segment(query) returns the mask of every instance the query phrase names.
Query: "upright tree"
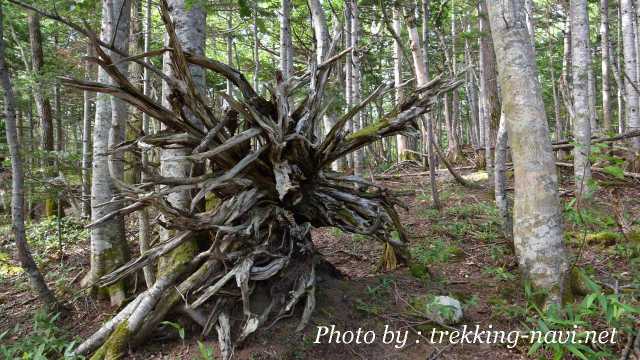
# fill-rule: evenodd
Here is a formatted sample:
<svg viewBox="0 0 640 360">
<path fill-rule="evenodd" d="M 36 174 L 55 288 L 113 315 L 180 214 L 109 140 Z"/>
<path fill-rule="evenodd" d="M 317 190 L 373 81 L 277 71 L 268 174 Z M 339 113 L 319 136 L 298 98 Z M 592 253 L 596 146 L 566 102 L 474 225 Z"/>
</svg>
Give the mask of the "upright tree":
<svg viewBox="0 0 640 360">
<path fill-rule="evenodd" d="M 24 175 L 22 159 L 20 152 L 20 145 L 16 123 L 16 102 L 8 67 L 5 58 L 5 51 L 2 2 L 0 5 L 0 81 L 4 96 L 4 119 L 6 130 L 6 137 L 11 160 L 12 187 L 11 206 L 12 228 L 15 239 L 18 259 L 28 277 L 33 288 L 42 302 L 51 310 L 58 310 L 59 306 L 55 297 L 47 285 L 32 256 L 27 243 L 25 232 L 25 223 L 24 216 L 25 212 L 24 199 Z"/>
<path fill-rule="evenodd" d="M 610 84 L 610 74 L 609 29 L 609 0 L 600 0 L 600 35 L 601 43 L 600 47 L 601 51 L 601 70 L 602 74 L 601 78 L 602 84 L 602 126 L 605 131 L 611 131 L 611 115 Z"/>
<path fill-rule="evenodd" d="M 45 157 L 43 165 L 46 167 L 46 176 L 51 177 L 55 176 L 53 156 L 54 146 L 54 133 L 53 114 L 51 104 L 46 92 L 47 86 L 45 82 L 43 43 L 41 29 L 41 18 L 39 14 L 30 10 L 28 13 L 28 22 L 30 45 L 31 47 L 32 73 L 35 78 L 35 84 L 32 88 L 37 111 L 40 121 L 42 129 L 42 147 Z M 47 191 L 44 206 L 44 216 L 50 216 L 54 215 L 56 207 L 54 197 Z"/>
<path fill-rule="evenodd" d="M 554 157 L 551 146 L 546 116 L 534 53 L 526 26 L 524 6 L 524 0 L 487 1 L 498 68 L 499 80 L 502 91 L 503 110 L 513 157 L 515 185 L 514 218 L 514 244 L 520 267 L 526 278 L 536 287 L 547 291 L 546 304 L 560 303 L 567 288 L 568 263 L 563 242 L 562 217 L 560 201 L 557 190 L 558 184 Z"/>
<path fill-rule="evenodd" d="M 292 0 L 281 0 L 280 19 L 280 69 L 282 72 L 284 79 L 288 79 L 290 77 L 293 70 L 293 46 L 291 34 L 291 16 Z"/>
<path fill-rule="evenodd" d="M 122 178 L 123 163 L 120 156 L 109 155 L 110 146 L 118 144 L 124 140 L 124 127 L 127 116 L 126 105 L 120 100 L 101 93 L 96 99 L 93 139 L 93 155 L 91 201 L 91 219 L 95 222 L 118 209 L 118 204 L 112 202 L 117 192 L 113 178 Z M 123 264 L 128 259 L 128 247 L 124 232 L 124 220 L 122 216 L 115 216 L 91 229 L 91 268 L 90 275 L 87 279 L 90 284 Z M 130 11 L 131 7 L 130 0 L 102 0 L 102 22 L 100 39 L 108 44 L 113 42 L 114 46 L 122 52 L 126 53 L 128 49 Z M 124 281 L 119 281 L 109 286 L 106 290 L 112 305 L 120 305 L 126 298 Z M 112 81 L 104 68 L 100 67 L 98 71 L 98 81 L 108 84 Z M 120 58 L 118 54 L 110 50 L 104 49 L 116 60 Z M 118 67 L 126 74 L 126 63 L 121 63 Z"/>
<path fill-rule="evenodd" d="M 501 110 L 500 100 L 498 92 L 496 64 L 496 55 L 494 51 L 493 41 L 491 33 L 492 29 L 487 14 L 487 0 L 481 0 L 478 2 L 479 10 L 479 26 L 481 34 L 480 41 L 480 63 L 482 68 L 481 77 L 482 99 L 479 101 L 483 109 L 484 117 L 484 136 L 486 169 L 489 175 L 489 183 L 493 184 L 494 169 L 493 169 L 495 145 Z"/>
<path fill-rule="evenodd" d="M 576 144 L 574 148 L 574 177 L 576 184 L 576 196 L 588 196 L 589 192 L 588 188 L 591 178 L 591 166 L 589 161 L 591 136 L 591 125 L 589 83 L 590 54 L 589 43 L 589 25 L 586 0 L 571 0 L 570 4 L 571 28 L 572 70 L 572 92 L 573 114 L 573 133 Z"/>
<path fill-rule="evenodd" d="M 621 18 L 622 45 L 624 57 L 624 71 L 626 91 L 625 109 L 627 124 L 627 130 L 636 130 L 640 129 L 640 115 L 639 106 L 640 97 L 638 91 L 640 88 L 638 80 L 637 66 L 638 56 L 636 46 L 636 33 L 634 27 L 634 20 L 635 14 L 634 9 L 634 0 L 620 0 Z M 637 137 L 631 140 L 633 150 L 640 153 L 640 138 Z"/>
</svg>

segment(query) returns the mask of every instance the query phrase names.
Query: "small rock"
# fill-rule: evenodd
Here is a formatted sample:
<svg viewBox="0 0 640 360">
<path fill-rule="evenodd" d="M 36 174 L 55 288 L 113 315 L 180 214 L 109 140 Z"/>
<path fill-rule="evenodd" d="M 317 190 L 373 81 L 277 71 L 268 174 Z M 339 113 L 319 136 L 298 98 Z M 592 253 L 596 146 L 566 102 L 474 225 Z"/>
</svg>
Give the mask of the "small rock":
<svg viewBox="0 0 640 360">
<path fill-rule="evenodd" d="M 463 316 L 462 305 L 457 299 L 447 296 L 436 296 L 429 305 L 430 314 L 432 319 L 438 323 L 446 325 L 452 325 L 461 321 Z"/>
</svg>

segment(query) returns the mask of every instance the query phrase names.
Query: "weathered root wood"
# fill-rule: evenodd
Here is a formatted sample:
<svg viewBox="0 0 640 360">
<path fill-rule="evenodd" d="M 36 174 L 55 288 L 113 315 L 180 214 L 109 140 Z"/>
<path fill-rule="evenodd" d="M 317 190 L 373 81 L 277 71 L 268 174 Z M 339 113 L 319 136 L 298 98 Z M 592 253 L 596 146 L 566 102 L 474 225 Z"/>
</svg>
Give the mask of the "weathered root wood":
<svg viewBox="0 0 640 360">
<path fill-rule="evenodd" d="M 232 357 L 235 347 L 261 327 L 269 327 L 294 313 L 298 304 L 303 304 L 298 331 L 307 324 L 315 307 L 315 290 L 318 273 L 325 265 L 314 250 L 310 232 L 313 227 L 336 227 L 345 231 L 367 235 L 385 244 L 384 267 L 389 269 L 409 260 L 407 237 L 395 208 L 404 206 L 387 190 L 362 179 L 327 170 L 330 163 L 381 138 L 416 131 L 416 119 L 430 110 L 435 97 L 461 84 L 437 78 L 408 94 L 403 102 L 371 125 L 354 133 L 348 133 L 344 125 L 371 102 L 392 88 L 385 83 L 342 116 L 324 139 L 316 139 L 315 130 L 328 106 L 324 93 L 334 64 L 352 49 L 337 52 L 339 33 L 334 34 L 325 58 L 303 75 L 285 80 L 276 72 L 271 99 L 262 98 L 240 72 L 225 64 L 182 51 L 165 0 L 160 0 L 160 9 L 169 40 L 168 48 L 126 57 L 118 62 L 134 61 L 147 67 L 168 84 L 170 107 L 163 106 L 144 94 L 119 71 L 106 50 L 115 51 L 91 30 L 50 14 L 45 14 L 64 22 L 89 38 L 96 50 L 96 57 L 86 58 L 104 69 L 112 79 L 111 85 L 64 77 L 60 80 L 68 86 L 115 96 L 162 123 L 167 130 L 114 146 L 109 152 L 151 152 L 169 148 L 187 148 L 186 155 L 180 158 L 199 168 L 210 166 L 205 172 L 192 171 L 188 178 L 161 177 L 153 166 L 143 163 L 144 180 L 138 184 L 115 183 L 121 193 L 109 203 L 122 204 L 121 208 L 96 222 L 152 207 L 160 213 L 158 224 L 174 232 L 174 237 L 145 251 L 138 257 L 97 281 L 100 286 L 106 286 L 170 256 L 174 261 L 157 274 L 156 281 L 74 350 L 76 354 L 92 354 L 95 359 L 118 358 L 128 347 L 144 341 L 171 312 L 185 313 L 203 327 L 203 335 L 210 335 L 215 327 L 224 360 Z M 189 65 L 197 65 L 230 81 L 239 89 L 241 100 L 222 95 L 231 107 L 225 113 L 209 108 L 208 103 L 196 90 L 189 69 Z M 141 59 L 169 53 L 172 69 L 171 76 L 163 74 Z M 187 191 L 193 194 L 190 209 L 177 209 L 166 199 L 170 194 Z M 216 198 L 215 205 L 200 206 L 203 199 Z M 205 127 L 194 126 L 194 119 Z"/>
</svg>

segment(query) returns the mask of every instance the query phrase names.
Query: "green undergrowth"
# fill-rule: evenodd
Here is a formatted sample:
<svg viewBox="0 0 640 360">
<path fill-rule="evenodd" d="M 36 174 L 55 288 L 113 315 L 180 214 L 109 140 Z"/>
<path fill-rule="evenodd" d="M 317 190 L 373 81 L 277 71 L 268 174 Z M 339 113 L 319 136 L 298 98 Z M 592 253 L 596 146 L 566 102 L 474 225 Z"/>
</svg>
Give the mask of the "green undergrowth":
<svg viewBox="0 0 640 360">
<path fill-rule="evenodd" d="M 50 315 L 42 311 L 38 311 L 34 316 L 30 330 L 26 331 L 17 325 L 12 329 L 6 331 L 0 334 L 0 358 L 5 359 L 41 360 L 54 359 L 83 359 L 83 357 L 71 355 L 71 350 L 76 346 L 79 339 L 73 340 L 71 336 L 63 329 L 57 325 L 58 315 Z"/>
</svg>

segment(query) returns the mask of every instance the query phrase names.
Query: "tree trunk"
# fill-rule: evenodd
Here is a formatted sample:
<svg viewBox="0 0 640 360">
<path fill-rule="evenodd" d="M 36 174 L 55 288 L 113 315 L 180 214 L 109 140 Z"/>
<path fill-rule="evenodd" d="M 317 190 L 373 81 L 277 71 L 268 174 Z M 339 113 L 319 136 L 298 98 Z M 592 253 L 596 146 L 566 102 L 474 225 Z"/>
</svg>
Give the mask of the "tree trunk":
<svg viewBox="0 0 640 360">
<path fill-rule="evenodd" d="M 589 26 L 586 0 L 571 0 L 570 6 L 571 12 L 571 37 L 572 59 L 572 94 L 574 118 L 573 123 L 573 134 L 577 145 L 574 149 L 574 176 L 576 188 L 576 198 L 589 197 L 590 192 L 588 188 L 591 178 L 590 161 L 589 163 L 591 134 L 589 96 L 589 70 L 590 66 L 589 43 Z"/>
<path fill-rule="evenodd" d="M 12 190 L 11 205 L 12 229 L 14 233 L 18 259 L 23 269 L 27 275 L 34 290 L 42 302 L 52 311 L 59 310 L 59 306 L 52 292 L 48 287 L 33 258 L 29 249 L 25 235 L 24 216 L 25 212 L 24 199 L 24 176 L 16 123 L 16 104 L 8 68 L 5 62 L 5 46 L 3 34 L 3 16 L 2 5 L 0 2 L 0 80 L 4 95 L 6 137 L 10 155 L 11 163 Z"/>
<path fill-rule="evenodd" d="M 532 46 L 535 53 L 535 21 L 534 17 L 535 7 L 534 0 L 525 0 L 525 14 L 526 24 Z"/>
<path fill-rule="evenodd" d="M 54 141 L 53 116 L 50 102 L 45 93 L 46 86 L 43 80 L 44 74 L 44 58 L 42 46 L 42 36 L 40 26 L 40 15 L 29 10 L 28 15 L 28 25 L 31 50 L 32 66 L 31 70 L 36 78 L 36 82 L 32 89 L 37 111 L 41 121 L 42 131 L 42 146 L 45 157 L 44 165 L 46 177 L 55 177 L 54 164 L 51 151 L 54 152 Z M 43 216 L 48 217 L 55 214 L 55 200 L 49 191 L 45 193 L 49 194 L 45 200 Z"/>
<path fill-rule="evenodd" d="M 394 65 L 394 84 L 396 87 L 395 96 L 396 104 L 402 103 L 403 91 L 400 85 L 402 82 L 402 64 L 403 56 L 401 43 L 394 37 L 393 57 Z M 404 135 L 400 134 L 396 136 L 398 160 L 400 161 L 409 159 L 410 158 L 408 150 L 408 138 Z M 401 34 L 401 22 L 399 10 L 394 7 L 393 12 L 392 28 L 395 34 Z"/>
<path fill-rule="evenodd" d="M 503 112 L 501 116 L 498 132 L 496 145 L 495 162 L 495 198 L 496 206 L 500 215 L 502 232 L 506 239 L 513 240 L 513 219 L 511 213 L 512 204 L 511 204 L 507 195 L 506 186 L 506 164 L 508 149 L 508 136 L 506 126 L 506 120 Z"/>
<path fill-rule="evenodd" d="M 326 54 L 328 50 L 329 42 L 329 38 L 330 38 L 325 15 L 321 0 L 309 0 L 308 2 L 310 10 L 316 46 L 316 64 L 320 64 L 326 60 Z M 323 115 L 324 136 L 326 136 L 334 125 L 335 123 L 335 114 L 331 113 Z M 341 161 L 340 160 L 331 164 L 332 169 L 336 171 L 344 170 L 341 166 Z"/>
<path fill-rule="evenodd" d="M 610 88 L 610 64 L 609 60 L 610 56 L 609 49 L 609 0 L 601 0 L 600 5 L 600 26 L 601 48 L 602 91 L 602 124 L 605 132 L 609 132 L 611 129 L 611 111 Z"/>
<path fill-rule="evenodd" d="M 293 69 L 293 46 L 291 36 L 291 31 L 290 16 L 292 5 L 291 0 L 281 0 L 280 37 L 280 69 L 285 80 L 291 76 Z"/>
<path fill-rule="evenodd" d="M 493 185 L 494 182 L 493 177 L 495 172 L 493 168 L 494 160 L 493 152 L 495 145 L 501 110 L 497 84 L 496 58 L 491 33 L 492 29 L 490 24 L 486 15 L 487 4 L 488 0 L 480 0 L 478 4 L 480 16 L 480 31 L 483 34 L 480 39 L 480 51 L 481 61 L 483 69 L 481 81 L 483 84 L 483 98 L 480 102 L 483 104 L 484 112 L 485 128 L 484 132 L 485 138 L 485 154 L 486 168 L 489 178 L 489 184 Z"/>
<path fill-rule="evenodd" d="M 361 77 L 362 79 L 360 58 L 361 56 L 361 49 L 358 48 L 359 44 L 360 31 L 359 18 L 359 11 L 357 3 L 357 0 L 351 0 L 350 4 L 351 8 L 351 45 L 354 49 L 351 51 L 352 67 L 352 77 L 353 75 L 352 84 L 352 98 L 353 104 L 358 104 L 361 100 Z M 364 149 L 358 149 L 354 154 L 354 175 L 361 176 L 364 171 Z M 354 133 L 364 128 L 363 117 L 362 112 L 359 112 L 353 119 L 353 129 Z"/>
<path fill-rule="evenodd" d="M 548 294 L 545 302 L 560 304 L 565 291 L 569 290 L 566 284 L 568 265 L 563 241 L 561 205 L 557 190 L 558 186 L 554 157 L 552 152 L 545 110 L 534 54 L 524 20 L 524 9 L 522 0 L 488 1 L 489 16 L 499 70 L 499 80 L 503 94 L 504 112 L 513 158 L 515 182 L 514 223 L 514 243 L 520 266 L 525 277 L 530 280 L 534 287 L 544 289 Z"/>
<path fill-rule="evenodd" d="M 185 0 L 167 0 L 168 10 L 175 27 L 178 42 L 184 51 L 200 56 L 204 55 L 206 14 L 203 5 L 193 5 L 188 7 Z M 161 151 L 161 175 L 165 177 L 184 178 L 188 177 L 196 170 L 188 160 L 177 158 L 189 155 L 190 151 L 186 148 L 168 148 Z M 180 245 L 159 260 L 158 265 L 158 277 L 168 273 L 173 272 L 186 265 L 197 252 L 197 239 L 193 238 Z M 181 191 L 167 195 L 167 201 L 172 207 L 186 212 L 190 211 L 192 197 L 189 191 Z M 205 82 L 204 71 L 200 66 L 189 65 L 190 74 L 197 93 L 202 97 L 205 93 Z M 163 106 L 172 107 L 170 100 L 173 94 L 170 85 L 163 81 L 162 94 Z M 187 118 L 195 128 L 204 129 L 204 124 L 187 109 L 178 109 L 187 113 Z M 171 76 L 175 76 L 169 53 L 164 56 L 163 72 Z M 175 231 L 167 229 L 163 227 L 160 232 L 161 240 L 166 241 L 175 235 Z M 167 304 L 168 309 L 174 304 Z M 168 42 L 165 46 L 171 46 Z"/>
<path fill-rule="evenodd" d="M 347 55 L 345 62 L 345 80 L 344 84 L 345 88 L 345 102 L 347 111 L 354 106 L 353 95 L 353 51 Z M 344 29 L 345 48 L 349 48 L 352 47 L 351 25 L 352 21 L 352 10 L 350 4 L 350 0 L 345 1 L 345 16 Z M 347 160 L 347 166 L 354 170 L 354 153 L 348 155 Z M 348 131 L 353 132 L 354 130 L 354 119 L 350 119 L 347 124 Z"/>
<path fill-rule="evenodd" d="M 571 17 L 567 14 L 565 22 L 565 26 L 563 42 L 563 59 L 561 77 L 560 85 L 561 93 L 563 97 L 566 111 L 565 121 L 563 121 L 563 131 L 565 132 L 572 128 L 573 120 L 571 116 L 573 110 L 572 106 L 570 109 L 571 100 L 566 98 L 569 94 L 571 83 L 571 65 L 572 61 L 571 34 Z M 570 13 L 570 9 L 566 9 L 566 13 Z M 565 134 L 563 133 L 560 138 L 564 138 Z"/>
<path fill-rule="evenodd" d="M 621 9 L 622 41 L 624 57 L 624 68 L 626 91 L 625 111 L 627 120 L 627 131 L 632 131 L 640 129 L 639 95 L 637 90 L 634 88 L 634 84 L 638 86 L 637 62 L 638 60 L 636 51 L 635 34 L 633 23 L 635 15 L 633 6 L 634 0 L 621 0 L 620 5 Z M 631 140 L 632 148 L 635 152 L 640 152 L 640 138 L 635 138 Z"/>
<path fill-rule="evenodd" d="M 117 99 L 101 94 L 96 98 L 95 119 L 93 137 L 93 162 L 91 195 L 92 221 L 96 221 L 119 208 L 117 204 L 104 204 L 111 201 L 117 192 L 112 177 L 116 178 L 121 174 L 122 164 L 118 156 L 110 158 L 107 154 L 110 147 L 114 145 L 113 141 L 124 140 L 123 127 L 126 116 L 126 105 Z M 128 257 L 128 248 L 124 232 L 124 220 L 122 216 L 117 216 L 91 229 L 91 271 L 89 279 L 91 284 L 104 275 L 110 273 L 125 262 Z M 130 11 L 131 4 L 129 0 L 102 0 L 102 23 L 101 40 L 109 44 L 114 38 L 114 45 L 126 53 L 128 42 Z M 124 281 L 119 281 L 106 289 L 111 301 L 112 306 L 119 306 L 126 298 Z M 102 67 L 98 70 L 98 81 L 109 84 L 111 80 Z M 117 66 L 120 70 L 126 72 L 126 62 Z M 116 59 L 118 54 L 109 51 Z"/>
<path fill-rule="evenodd" d="M 616 73 L 620 75 L 617 83 L 618 123 L 618 129 L 620 134 L 626 133 L 626 111 L 624 102 L 625 102 L 626 97 L 624 93 L 626 90 L 625 84 L 627 81 L 622 75 L 622 58 L 623 51 L 622 28 L 622 8 L 620 3 L 618 3 L 617 12 L 617 38 L 618 48 L 616 67 Z"/>
<path fill-rule="evenodd" d="M 422 142 L 426 142 L 429 170 L 431 191 L 434 209 L 435 208 L 439 210 L 442 208 L 437 187 L 436 174 L 437 167 L 435 150 L 434 148 L 433 119 L 431 114 L 429 113 L 423 115 L 423 127 L 426 127 L 426 139 Z M 428 58 L 429 39 L 430 1 L 428 0 L 422 0 L 423 42 L 424 59 L 425 69 L 425 81 L 429 82 L 430 70 Z M 414 57 L 414 66 L 416 73 L 419 67 L 415 61 Z M 413 35 L 415 39 L 417 35 Z"/>
<path fill-rule="evenodd" d="M 83 120 L 82 143 L 82 216 L 88 218 L 91 216 L 91 160 L 92 156 L 91 151 L 91 101 L 93 97 L 90 91 L 84 90 L 83 93 Z M 85 79 L 89 81 L 92 77 L 92 67 L 90 62 L 85 63 Z M 88 44 L 87 49 L 87 56 L 92 57 L 94 52 L 92 44 Z"/>
</svg>

